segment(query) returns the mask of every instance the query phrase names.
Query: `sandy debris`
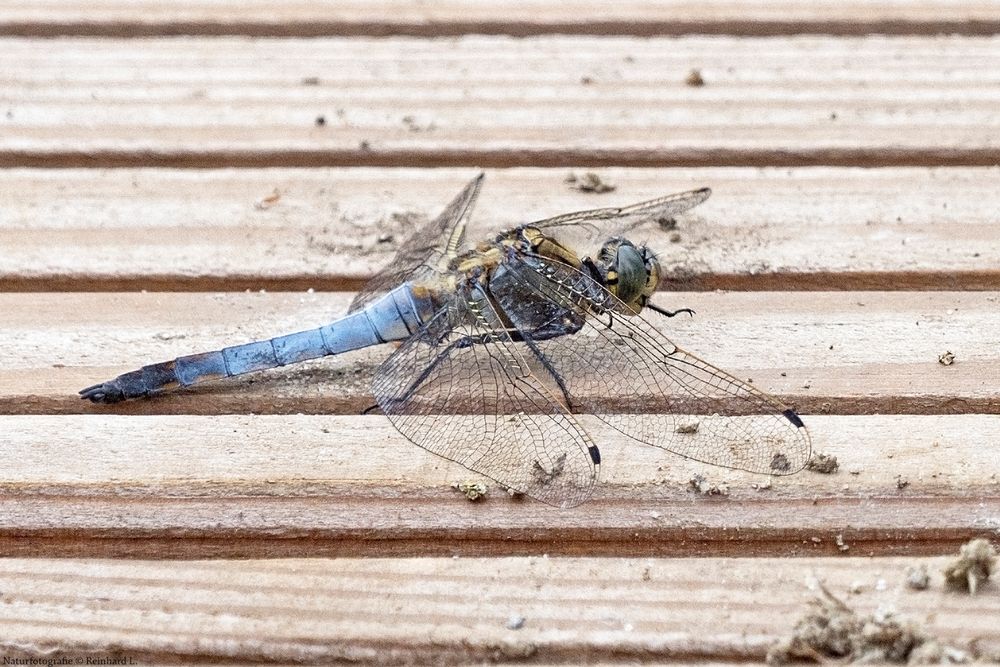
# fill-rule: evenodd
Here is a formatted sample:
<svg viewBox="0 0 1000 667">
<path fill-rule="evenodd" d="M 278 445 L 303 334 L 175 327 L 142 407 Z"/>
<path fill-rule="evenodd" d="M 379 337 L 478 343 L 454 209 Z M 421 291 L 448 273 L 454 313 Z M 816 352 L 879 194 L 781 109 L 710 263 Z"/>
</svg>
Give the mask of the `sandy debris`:
<svg viewBox="0 0 1000 667">
<path fill-rule="evenodd" d="M 831 474 L 835 472 L 839 469 L 839 464 L 836 456 L 831 455 L 824 453 L 817 453 L 810 458 L 806 465 L 806 469 L 815 472 L 823 474 Z"/>
<path fill-rule="evenodd" d="M 280 191 L 276 187 L 271 193 L 254 203 L 255 210 L 267 210 L 279 202 L 282 196 Z"/>
<path fill-rule="evenodd" d="M 597 174 L 593 172 L 585 172 L 581 177 L 572 172 L 566 177 L 565 182 L 575 189 L 581 192 L 594 193 L 600 194 L 614 191 L 616 186 L 606 182 Z"/>
<path fill-rule="evenodd" d="M 690 489 L 702 495 L 717 496 L 728 496 L 730 491 L 728 486 L 724 484 L 720 485 L 710 483 L 705 477 L 699 474 L 696 474 L 689 480 L 688 485 Z"/>
<path fill-rule="evenodd" d="M 506 623 L 506 627 L 511 630 L 518 630 L 524 627 L 526 621 L 525 617 L 519 614 L 511 614 L 508 618 Z"/>
<path fill-rule="evenodd" d="M 699 69 L 692 69 L 685 79 L 685 85 L 692 87 L 701 87 L 705 85 L 705 81 Z"/>
<path fill-rule="evenodd" d="M 488 492 L 488 486 L 480 482 L 466 482 L 452 483 L 451 488 L 463 494 L 470 501 L 476 501 L 484 497 Z"/>
<path fill-rule="evenodd" d="M 926 590 L 930 584 L 930 577 L 925 565 L 920 565 L 916 567 L 910 566 L 906 568 L 906 578 L 905 582 L 907 587 L 912 590 Z"/>
<path fill-rule="evenodd" d="M 961 546 L 959 557 L 943 569 L 946 586 L 953 590 L 967 592 L 971 595 L 975 595 L 978 589 L 989 580 L 991 574 L 995 571 L 997 554 L 996 549 L 985 538 L 979 538 L 971 541 Z"/>
<path fill-rule="evenodd" d="M 894 612 L 881 609 L 870 615 L 861 616 L 820 584 L 821 594 L 811 600 L 809 610 L 799 619 L 790 635 L 780 639 L 768 649 L 767 662 L 775 666 L 805 659 L 820 662 L 835 660 L 843 663 L 864 664 L 887 662 L 902 664 L 955 664 L 969 662 L 970 656 L 966 651 L 940 643 L 914 622 L 898 618 Z"/>
<path fill-rule="evenodd" d="M 697 432 L 701 423 L 697 419 L 692 419 L 687 421 L 683 421 L 677 424 L 674 431 L 679 434 L 692 434 Z"/>
</svg>

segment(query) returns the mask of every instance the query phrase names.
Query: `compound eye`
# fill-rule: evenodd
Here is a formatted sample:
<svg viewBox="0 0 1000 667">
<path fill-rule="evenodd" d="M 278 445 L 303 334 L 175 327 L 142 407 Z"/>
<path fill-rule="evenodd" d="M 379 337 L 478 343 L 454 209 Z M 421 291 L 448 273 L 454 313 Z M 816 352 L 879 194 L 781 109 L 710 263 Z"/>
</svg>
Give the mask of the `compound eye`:
<svg viewBox="0 0 1000 667">
<path fill-rule="evenodd" d="M 615 267 L 618 278 L 617 289 L 617 297 L 627 304 L 633 305 L 644 290 L 647 282 L 647 267 L 642 255 L 634 246 L 622 244 L 618 249 L 615 263 Z"/>
</svg>

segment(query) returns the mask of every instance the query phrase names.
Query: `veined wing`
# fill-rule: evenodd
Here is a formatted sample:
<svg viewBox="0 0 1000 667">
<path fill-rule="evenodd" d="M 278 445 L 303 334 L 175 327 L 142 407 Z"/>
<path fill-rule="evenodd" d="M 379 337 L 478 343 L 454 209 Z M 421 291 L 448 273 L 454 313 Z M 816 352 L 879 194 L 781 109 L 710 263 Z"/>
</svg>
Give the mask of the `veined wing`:
<svg viewBox="0 0 1000 667">
<path fill-rule="evenodd" d="M 624 207 L 616 208 L 604 208 L 573 212 L 530 223 L 528 226 L 541 229 L 572 225 L 594 225 L 605 235 L 623 233 L 636 226 L 648 221 L 670 218 L 694 207 L 708 199 L 712 192 L 708 187 L 670 195 Z"/>
<path fill-rule="evenodd" d="M 378 368 L 373 383 L 374 397 L 397 429 L 415 444 L 544 502 L 563 507 L 578 505 L 589 497 L 598 474 L 600 458 L 596 445 L 532 367 L 534 360 L 522 354 L 523 348 L 515 344 L 480 289 L 466 299 L 458 298 L 440 312 Z"/>
<path fill-rule="evenodd" d="M 485 174 L 481 173 L 466 185 L 464 189 L 448 204 L 441 214 L 414 233 L 404 242 L 390 263 L 369 280 L 352 301 L 348 313 L 360 310 L 380 296 L 413 277 L 423 269 L 433 270 L 444 253 L 457 251 L 463 240 L 468 219 L 479 193 Z"/>
<path fill-rule="evenodd" d="M 631 438 L 706 463 L 763 474 L 790 474 L 804 468 L 812 449 L 806 428 L 794 410 L 746 383 L 681 349 L 640 316 L 624 317 L 627 307 L 590 277 L 565 265 L 536 256 L 513 256 L 495 274 L 490 288 L 504 313 L 526 337 L 539 327 L 527 309 L 506 297 L 531 288 L 536 297 L 558 305 L 565 320 L 575 322 L 580 331 L 534 342 L 568 391 L 574 410 L 590 413 Z"/>
</svg>

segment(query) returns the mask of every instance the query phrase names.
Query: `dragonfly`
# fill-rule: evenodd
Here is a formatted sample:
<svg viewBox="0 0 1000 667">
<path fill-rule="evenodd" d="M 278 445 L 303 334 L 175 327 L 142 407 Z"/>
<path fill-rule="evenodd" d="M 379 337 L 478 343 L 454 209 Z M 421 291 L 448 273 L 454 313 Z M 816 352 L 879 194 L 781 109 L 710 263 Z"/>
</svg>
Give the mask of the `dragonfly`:
<svg viewBox="0 0 1000 667">
<path fill-rule="evenodd" d="M 788 475 L 803 469 L 810 456 L 810 438 L 803 421 L 791 407 L 675 345 L 649 318 L 669 318 L 690 309 L 666 310 L 650 302 L 664 276 L 653 250 L 624 236 L 647 221 L 670 219 L 705 201 L 712 192 L 706 188 L 670 195 L 625 207 L 579 211 L 512 227 L 469 246 L 464 235 L 485 176 L 480 173 L 437 216 L 402 243 L 394 259 L 359 291 L 344 317 L 318 328 L 149 365 L 79 391 L 82 398 L 101 404 L 152 396 L 163 391 L 386 343 L 398 345 L 373 374 L 372 393 L 379 408 L 404 437 L 423 448 L 515 491 L 560 508 L 580 505 L 592 496 L 602 463 L 600 447 L 583 421 L 596 419 L 628 439 L 704 463 L 766 475 Z M 596 253 L 585 254 L 567 240 L 573 236 L 595 240 Z"/>
</svg>

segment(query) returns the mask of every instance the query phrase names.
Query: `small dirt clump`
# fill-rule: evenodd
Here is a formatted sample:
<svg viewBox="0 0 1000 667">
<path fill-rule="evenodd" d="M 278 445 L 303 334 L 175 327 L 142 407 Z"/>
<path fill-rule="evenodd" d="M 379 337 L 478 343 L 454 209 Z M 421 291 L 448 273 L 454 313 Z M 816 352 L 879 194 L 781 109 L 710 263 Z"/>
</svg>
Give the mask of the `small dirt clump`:
<svg viewBox="0 0 1000 667">
<path fill-rule="evenodd" d="M 677 424 L 674 431 L 679 434 L 693 434 L 697 432 L 701 423 L 697 420 L 692 419 L 687 421 L 682 421 Z"/>
<path fill-rule="evenodd" d="M 276 188 L 271 193 L 254 203 L 254 208 L 258 210 L 266 210 L 278 203 L 282 196 L 280 191 Z"/>
<path fill-rule="evenodd" d="M 523 628 L 526 622 L 526 620 L 524 616 L 517 614 L 511 614 L 508 618 L 506 623 L 506 627 L 511 630 L 519 630 Z"/>
<path fill-rule="evenodd" d="M 971 541 L 961 546 L 959 557 L 943 569 L 947 587 L 956 591 L 967 592 L 971 595 L 975 595 L 978 589 L 987 582 L 996 568 L 997 552 L 987 539 L 979 538 Z"/>
<path fill-rule="evenodd" d="M 597 174 L 593 172 L 587 172 L 580 176 L 572 173 L 566 177 L 565 182 L 575 189 L 581 192 L 601 194 L 614 191 L 617 187 L 606 182 Z"/>
<path fill-rule="evenodd" d="M 938 361 L 941 365 L 948 366 L 953 365 L 955 360 L 955 356 L 951 351 L 946 351 L 938 356 Z"/>
<path fill-rule="evenodd" d="M 516 500 L 522 500 L 526 497 L 524 492 L 514 488 L 503 485 L 499 487 L 506 492 L 511 499 Z"/>
<path fill-rule="evenodd" d="M 477 501 L 484 497 L 488 492 L 488 488 L 486 484 L 479 482 L 467 482 L 452 483 L 451 488 L 463 494 L 470 501 Z"/>
<path fill-rule="evenodd" d="M 729 496 L 729 489 L 727 485 L 719 485 L 710 483 L 705 477 L 699 474 L 696 474 L 689 480 L 688 485 L 690 489 L 702 495 L 715 496 Z"/>
<path fill-rule="evenodd" d="M 771 470 L 778 472 L 786 472 L 790 470 L 791 465 L 786 455 L 780 452 L 773 455 L 770 465 Z"/>
<path fill-rule="evenodd" d="M 685 85 L 692 87 L 701 87 L 705 85 L 705 81 L 699 69 L 692 69 L 685 79 Z"/>
<path fill-rule="evenodd" d="M 926 566 L 921 565 L 917 567 L 910 566 L 906 568 L 906 586 L 912 590 L 925 590 L 929 587 L 930 579 Z"/>
<path fill-rule="evenodd" d="M 839 469 L 839 464 L 836 456 L 831 455 L 824 453 L 819 453 L 812 456 L 806 464 L 806 469 L 821 474 L 831 474 L 835 472 Z"/>
</svg>

